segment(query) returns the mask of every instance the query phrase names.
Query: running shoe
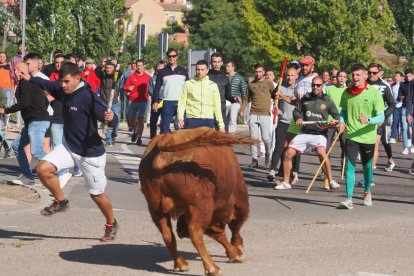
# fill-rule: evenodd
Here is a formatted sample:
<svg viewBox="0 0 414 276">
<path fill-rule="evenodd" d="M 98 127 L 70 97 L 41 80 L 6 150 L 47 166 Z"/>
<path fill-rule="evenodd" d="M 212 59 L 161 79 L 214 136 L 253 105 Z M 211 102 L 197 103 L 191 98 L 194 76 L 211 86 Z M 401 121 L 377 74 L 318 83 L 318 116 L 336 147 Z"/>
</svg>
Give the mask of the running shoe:
<svg viewBox="0 0 414 276">
<path fill-rule="evenodd" d="M 69 207 L 69 203 L 68 199 L 64 199 L 63 201 L 53 200 L 53 202 L 49 206 L 44 208 L 40 213 L 44 216 L 50 216 L 54 214 L 54 213 L 67 211 Z"/>
<path fill-rule="evenodd" d="M 257 168 L 258 166 L 258 160 L 256 159 L 252 159 L 252 163 L 248 166 L 252 168 Z"/>
<path fill-rule="evenodd" d="M 346 199 L 346 200 L 339 203 L 339 207 L 337 208 L 342 209 L 353 209 L 353 204 L 352 199 Z"/>
<path fill-rule="evenodd" d="M 338 189 L 340 188 L 340 184 L 338 184 L 335 180 L 331 180 L 329 184 L 330 188 L 333 189 Z"/>
<path fill-rule="evenodd" d="M 24 175 L 25 174 L 20 174 L 20 176 L 16 179 L 12 180 L 13 185 L 14 184 L 23 185 L 34 185 L 35 183 L 35 182 L 34 178 L 29 178 Z"/>
<path fill-rule="evenodd" d="M 275 179 L 275 172 L 274 170 L 270 170 L 267 176 L 267 178 L 269 182 L 273 182 Z"/>
<path fill-rule="evenodd" d="M 373 206 L 372 205 L 372 197 L 371 193 L 366 193 L 364 196 L 363 205 L 369 207 Z"/>
<path fill-rule="evenodd" d="M 290 183 L 295 184 L 298 182 L 299 178 L 298 177 L 298 173 L 297 172 L 293 172 L 292 175 L 292 182 Z"/>
<path fill-rule="evenodd" d="M 78 177 L 82 176 L 82 172 L 78 166 L 74 166 L 74 171 L 73 169 L 74 173 L 73 171 L 73 176 Z"/>
<path fill-rule="evenodd" d="M 141 138 L 140 138 L 136 140 L 136 145 L 138 146 L 142 146 L 143 143 Z"/>
<path fill-rule="evenodd" d="M 414 153 L 414 146 L 411 146 L 410 151 L 410 153 Z"/>
<path fill-rule="evenodd" d="M 102 242 L 106 242 L 115 240 L 117 232 L 119 228 L 119 225 L 115 219 L 114 223 L 110 224 L 105 224 L 105 231 L 104 236 L 101 237 L 100 241 Z"/>
<path fill-rule="evenodd" d="M 396 144 L 397 143 L 396 139 L 392 138 L 390 138 L 389 143 L 390 144 Z"/>
<path fill-rule="evenodd" d="M 361 179 L 357 184 L 356 186 L 361 188 L 365 187 L 365 180 L 363 179 Z M 371 187 L 375 186 L 374 179 L 372 179 Z"/>
<path fill-rule="evenodd" d="M 394 170 L 395 165 L 396 165 L 394 161 L 390 161 L 392 162 L 388 162 L 387 166 L 383 169 L 385 169 L 385 171 L 390 172 L 392 172 L 393 168 Z"/>
<path fill-rule="evenodd" d="M 10 158 L 12 154 L 11 155 L 11 150 L 10 149 L 6 149 L 5 152 L 4 158 Z"/>
<path fill-rule="evenodd" d="M 280 184 L 275 186 L 274 189 L 279 190 L 283 190 L 290 189 L 292 188 L 290 184 L 285 182 L 283 182 Z"/>
<path fill-rule="evenodd" d="M 324 189 L 328 191 L 330 190 L 330 185 L 328 184 L 330 184 L 328 179 L 326 177 L 324 180 Z"/>
<path fill-rule="evenodd" d="M 105 147 L 112 147 L 113 146 L 112 142 L 106 142 Z"/>
<path fill-rule="evenodd" d="M 411 168 L 409 171 L 410 176 L 411 175 L 414 175 L 414 168 Z"/>
<path fill-rule="evenodd" d="M 404 148 L 403 152 L 401 153 L 404 155 L 408 155 L 409 153 L 409 149 L 408 148 Z"/>
<path fill-rule="evenodd" d="M 133 133 L 131 138 L 131 142 L 134 143 L 138 142 L 137 141 L 138 135 L 138 133 Z"/>
</svg>

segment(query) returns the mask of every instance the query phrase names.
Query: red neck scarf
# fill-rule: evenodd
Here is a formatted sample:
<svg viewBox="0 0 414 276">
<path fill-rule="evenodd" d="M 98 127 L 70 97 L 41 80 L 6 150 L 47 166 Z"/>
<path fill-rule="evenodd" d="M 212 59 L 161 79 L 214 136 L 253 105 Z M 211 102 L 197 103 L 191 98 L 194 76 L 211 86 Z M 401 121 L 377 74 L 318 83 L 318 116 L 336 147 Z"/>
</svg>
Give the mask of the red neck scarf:
<svg viewBox="0 0 414 276">
<path fill-rule="evenodd" d="M 355 85 L 353 85 L 350 87 L 346 89 L 347 93 L 354 95 L 358 95 L 363 92 L 363 91 L 368 89 L 368 83 L 366 82 L 364 82 L 364 86 L 362 87 L 355 87 Z"/>
</svg>

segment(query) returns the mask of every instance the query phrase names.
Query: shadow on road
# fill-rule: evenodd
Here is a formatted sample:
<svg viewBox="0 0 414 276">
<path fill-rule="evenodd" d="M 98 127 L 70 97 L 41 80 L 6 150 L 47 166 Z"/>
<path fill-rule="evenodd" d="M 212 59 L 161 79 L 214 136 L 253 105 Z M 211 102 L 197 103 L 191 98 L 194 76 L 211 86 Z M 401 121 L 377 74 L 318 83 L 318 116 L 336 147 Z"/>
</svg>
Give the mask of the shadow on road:
<svg viewBox="0 0 414 276">
<path fill-rule="evenodd" d="M 157 263 L 172 261 L 172 259 L 168 251 L 165 246 L 156 244 L 144 245 L 112 244 L 103 244 L 101 245 L 95 245 L 90 248 L 82 249 L 60 252 L 59 255 L 64 260 L 75 262 L 102 265 L 106 265 L 126 267 L 131 269 L 138 270 L 176 275 L 182 275 L 182 273 L 176 273 L 172 269 L 167 269 Z M 181 254 L 186 260 L 196 259 L 199 255 L 195 253 L 183 252 Z M 191 275 L 186 273 L 185 275 Z"/>
<path fill-rule="evenodd" d="M 22 241 L 45 240 L 43 239 L 59 239 L 80 240 L 98 240 L 97 238 L 77 237 L 71 237 L 57 236 L 40 234 L 16 231 L 12 231 L 1 229 L 0 230 L 0 238 L 7 239 L 16 239 Z"/>
</svg>

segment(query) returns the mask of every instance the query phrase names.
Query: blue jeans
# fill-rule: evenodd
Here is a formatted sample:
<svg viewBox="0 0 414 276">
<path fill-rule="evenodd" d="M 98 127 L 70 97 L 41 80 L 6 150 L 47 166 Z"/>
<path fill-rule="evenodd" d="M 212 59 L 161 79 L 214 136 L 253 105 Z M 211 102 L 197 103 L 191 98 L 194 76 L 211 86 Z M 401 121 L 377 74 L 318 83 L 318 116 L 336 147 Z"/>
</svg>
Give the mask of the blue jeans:
<svg viewBox="0 0 414 276">
<path fill-rule="evenodd" d="M 391 129 L 391 138 L 396 139 L 398 138 L 398 125 L 399 125 L 401 121 L 402 111 L 402 107 L 398 108 L 396 108 L 393 113 L 393 117 Z"/>
<path fill-rule="evenodd" d="M 127 117 L 127 113 L 129 106 L 129 97 L 122 91 L 120 94 L 120 119 L 123 120 L 129 118 Z"/>
<path fill-rule="evenodd" d="M 161 110 L 161 119 L 162 117 L 161 124 L 161 132 L 164 133 L 170 132 L 170 125 L 171 121 L 174 117 L 175 116 L 176 118 L 177 113 L 178 101 L 167 101 L 163 100 L 163 106 Z M 175 119 L 174 124 L 176 130 L 177 128 L 177 119 Z"/>
<path fill-rule="evenodd" d="M 214 119 L 209 119 L 187 118 L 185 121 L 185 128 L 188 129 L 192 129 L 200 127 L 209 127 L 214 129 L 215 127 L 215 123 Z"/>
<path fill-rule="evenodd" d="M 116 137 L 118 136 L 119 124 L 119 123 L 114 124 L 116 125 L 111 125 L 110 123 L 106 129 L 106 142 L 108 143 L 112 143 L 112 137 Z M 115 113 L 113 114 L 118 114 L 118 103 L 114 104 L 113 104 L 111 109 Z M 112 131 L 111 129 L 112 127 Z"/>
<path fill-rule="evenodd" d="M 51 126 L 51 133 L 52 147 L 55 148 L 63 142 L 63 124 L 56 123 L 52 123 Z"/>
<path fill-rule="evenodd" d="M 10 148 L 10 144 L 7 140 L 5 136 L 6 135 L 3 135 L 1 128 L 0 126 L 0 142 L 2 143 L 5 150 L 9 150 Z"/>
<path fill-rule="evenodd" d="M 407 148 L 409 148 L 411 145 L 411 139 L 409 131 L 409 126 L 406 119 L 407 119 L 407 112 L 405 107 L 403 107 L 402 110 L 402 122 L 403 130 L 402 128 L 403 138 L 403 143 L 404 149 Z"/>
<path fill-rule="evenodd" d="M 28 126 L 24 126 L 21 131 L 12 144 L 13 150 L 16 156 L 21 170 L 24 175 L 29 178 L 33 178 L 31 169 L 26 155 L 24 151 L 24 147 L 30 144 L 31 148 L 31 153 L 37 160 L 41 160 L 46 154 L 43 150 L 43 143 L 46 131 L 49 127 L 50 123 L 49 121 L 32 121 Z"/>
<path fill-rule="evenodd" d="M 7 88 L 3 89 L 3 90 L 7 99 L 6 106 L 6 107 L 10 107 L 12 104 L 13 98 L 13 94 L 11 88 Z M 9 114 L 4 114 L 4 123 L 8 123 Z"/>
</svg>

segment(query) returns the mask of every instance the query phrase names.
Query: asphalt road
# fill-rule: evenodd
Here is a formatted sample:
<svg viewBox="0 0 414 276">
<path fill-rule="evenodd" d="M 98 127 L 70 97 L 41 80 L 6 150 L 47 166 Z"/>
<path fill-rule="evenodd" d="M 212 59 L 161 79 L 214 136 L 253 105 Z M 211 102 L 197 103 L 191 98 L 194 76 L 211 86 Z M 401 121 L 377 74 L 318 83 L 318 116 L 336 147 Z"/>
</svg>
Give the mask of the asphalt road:
<svg viewBox="0 0 414 276">
<path fill-rule="evenodd" d="M 276 191 L 266 179 L 266 170 L 262 167 L 253 170 L 247 167 L 251 160 L 248 148 L 239 146 L 235 149 L 247 182 L 250 198 L 250 217 L 242 229 L 245 245 L 246 262 L 239 264 L 227 264 L 224 249 L 218 244 L 205 236 L 206 245 L 216 264 L 220 266 L 224 275 L 414 275 L 414 265 L 414 177 L 407 174 L 413 155 L 401 156 L 401 143 L 393 145 L 397 166 L 391 174 L 382 170 L 387 160 L 381 147 L 380 161 L 374 177 L 377 185 L 372 188 L 374 207 L 362 207 L 362 189 L 355 188 L 354 210 L 337 210 L 338 202 L 344 199 L 344 186 L 333 192 L 322 191 L 322 182 L 319 178 L 308 195 L 304 193 L 318 166 L 318 158 L 310 152 L 302 157 L 300 181 L 289 191 Z M 71 206 L 69 211 L 49 218 L 41 217 L 39 211 L 49 203 L 48 192 L 40 185 L 31 187 L 40 194 L 39 200 L 30 203 L 6 200 L 0 196 L 0 275 L 196 275 L 203 275 L 204 271 L 198 254 L 188 239 L 178 240 L 179 249 L 190 264 L 191 270 L 187 273 L 173 273 L 173 263 L 160 234 L 152 222 L 148 212 L 145 200 L 139 189 L 137 170 L 140 158 L 145 148 L 129 143 L 129 137 L 125 132 L 121 132 L 119 143 L 108 149 L 107 174 L 109 181 L 107 192 L 111 199 L 121 227 L 115 242 L 103 244 L 98 239 L 103 233 L 104 219 L 83 187 L 82 178 L 72 178 L 64 190 L 70 200 Z M 10 180 L 17 176 L 18 166 L 15 158 L 0 160 L 0 180 Z M 340 180 L 339 151 L 335 148 L 332 160 L 334 177 Z M 240 126 L 241 135 L 247 135 L 246 126 Z M 149 139 L 143 139 L 145 145 Z"/>
</svg>

